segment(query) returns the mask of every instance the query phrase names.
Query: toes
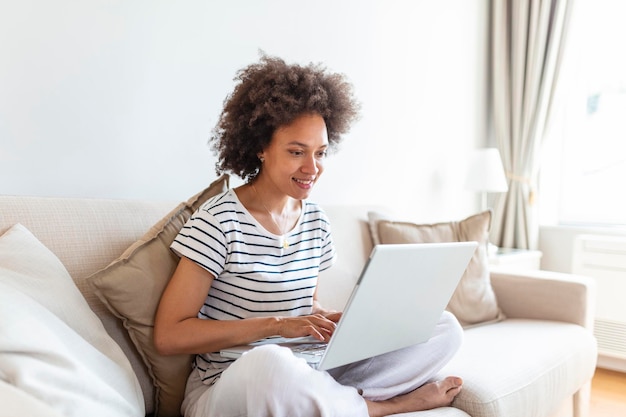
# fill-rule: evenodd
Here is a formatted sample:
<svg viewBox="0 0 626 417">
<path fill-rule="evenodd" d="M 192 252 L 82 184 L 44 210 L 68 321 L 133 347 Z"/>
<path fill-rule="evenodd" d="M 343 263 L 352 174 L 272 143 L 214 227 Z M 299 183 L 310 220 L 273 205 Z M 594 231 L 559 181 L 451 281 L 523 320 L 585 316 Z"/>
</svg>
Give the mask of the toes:
<svg viewBox="0 0 626 417">
<path fill-rule="evenodd" d="M 439 381 L 439 385 L 441 389 L 445 394 L 447 396 L 455 397 L 461 390 L 463 382 L 462 378 L 456 377 L 448 377 L 443 380 Z"/>
<path fill-rule="evenodd" d="M 457 388 L 461 387 L 464 381 L 460 378 L 451 376 L 444 379 L 439 382 L 441 387 L 446 391 Z"/>
</svg>

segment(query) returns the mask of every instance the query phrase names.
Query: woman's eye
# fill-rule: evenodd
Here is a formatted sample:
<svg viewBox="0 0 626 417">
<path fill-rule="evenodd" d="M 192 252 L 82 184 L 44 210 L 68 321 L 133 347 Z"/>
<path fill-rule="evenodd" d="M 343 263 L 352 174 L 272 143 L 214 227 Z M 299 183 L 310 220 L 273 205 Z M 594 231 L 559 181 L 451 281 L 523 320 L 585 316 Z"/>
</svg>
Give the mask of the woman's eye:
<svg viewBox="0 0 626 417">
<path fill-rule="evenodd" d="M 327 156 L 327 152 L 325 151 L 321 151 L 317 153 L 319 159 L 320 158 L 325 158 Z"/>
</svg>

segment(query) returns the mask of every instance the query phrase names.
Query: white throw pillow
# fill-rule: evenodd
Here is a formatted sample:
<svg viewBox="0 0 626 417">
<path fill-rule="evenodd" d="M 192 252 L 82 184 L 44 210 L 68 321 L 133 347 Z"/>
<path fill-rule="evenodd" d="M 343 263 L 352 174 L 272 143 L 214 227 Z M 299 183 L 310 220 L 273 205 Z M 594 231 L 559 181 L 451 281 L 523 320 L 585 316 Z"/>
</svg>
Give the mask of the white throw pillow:
<svg viewBox="0 0 626 417">
<path fill-rule="evenodd" d="M 25 416 L 32 417 L 63 417 L 63 415 L 40 400 L 28 394 L 12 385 L 0 380 L 0 404 L 2 404 L 0 411 L 0 416 L 5 417 Z"/>
<path fill-rule="evenodd" d="M 145 416 L 144 403 L 140 386 L 128 360 L 120 348 L 106 332 L 101 322 L 89 307 L 61 262 L 23 226 L 17 224 L 0 237 L 0 379 L 37 398 L 67 416 Z"/>
</svg>

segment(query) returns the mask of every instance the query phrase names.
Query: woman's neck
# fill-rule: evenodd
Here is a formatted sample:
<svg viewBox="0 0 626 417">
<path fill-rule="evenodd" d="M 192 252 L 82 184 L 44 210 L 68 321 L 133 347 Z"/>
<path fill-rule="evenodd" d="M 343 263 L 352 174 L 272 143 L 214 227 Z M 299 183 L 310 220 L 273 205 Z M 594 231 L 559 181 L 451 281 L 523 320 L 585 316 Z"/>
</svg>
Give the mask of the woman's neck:
<svg viewBox="0 0 626 417">
<path fill-rule="evenodd" d="M 293 229 L 297 223 L 300 216 L 302 206 L 302 202 L 284 194 L 278 195 L 269 188 L 264 186 L 259 182 L 255 181 L 239 187 L 235 190 L 240 201 L 253 217 L 269 231 L 278 235 L 283 235 Z"/>
</svg>

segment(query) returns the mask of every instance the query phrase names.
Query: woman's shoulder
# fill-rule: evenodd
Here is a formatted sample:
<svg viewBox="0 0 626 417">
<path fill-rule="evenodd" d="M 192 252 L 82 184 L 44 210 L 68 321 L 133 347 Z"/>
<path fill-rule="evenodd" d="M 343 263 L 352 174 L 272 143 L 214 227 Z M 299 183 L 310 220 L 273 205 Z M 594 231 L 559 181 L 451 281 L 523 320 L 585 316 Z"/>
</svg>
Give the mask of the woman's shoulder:
<svg viewBox="0 0 626 417">
<path fill-rule="evenodd" d="M 237 205 L 239 203 L 233 190 L 229 189 L 221 193 L 211 197 L 204 202 L 199 208 L 199 211 L 205 212 L 210 214 L 214 214 L 232 210 L 235 210 Z"/>
<path fill-rule="evenodd" d="M 325 212 L 321 206 L 317 203 L 306 200 L 302 203 L 304 203 L 304 218 L 310 221 L 313 219 L 319 220 L 326 223 L 329 223 L 329 220 Z"/>
<path fill-rule="evenodd" d="M 308 200 L 303 200 L 304 208 L 305 212 L 317 212 L 324 213 L 324 212 L 320 205 L 312 201 Z"/>
<path fill-rule="evenodd" d="M 238 200 L 235 198 L 233 190 L 227 190 L 210 198 L 203 202 L 191 216 L 190 220 L 195 221 L 199 221 L 212 224 L 217 224 L 237 218 L 238 214 L 241 213 Z"/>
</svg>

